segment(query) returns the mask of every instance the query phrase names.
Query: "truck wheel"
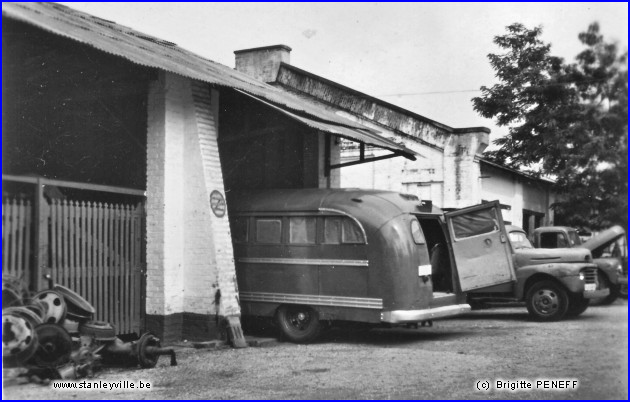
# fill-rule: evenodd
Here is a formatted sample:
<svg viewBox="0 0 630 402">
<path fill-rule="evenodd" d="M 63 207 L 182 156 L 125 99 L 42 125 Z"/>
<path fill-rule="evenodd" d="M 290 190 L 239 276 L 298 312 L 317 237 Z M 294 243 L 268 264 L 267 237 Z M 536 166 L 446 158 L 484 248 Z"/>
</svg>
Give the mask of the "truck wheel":
<svg viewBox="0 0 630 402">
<path fill-rule="evenodd" d="M 277 311 L 277 320 L 282 333 L 285 338 L 292 342 L 299 343 L 308 343 L 316 339 L 320 332 L 321 326 L 317 312 L 308 306 L 290 305 L 281 305 Z"/>
<path fill-rule="evenodd" d="M 552 281 L 544 280 L 533 284 L 528 291 L 526 297 L 526 303 L 529 314 L 538 321 L 556 321 L 561 319 L 565 316 L 568 309 L 568 297 L 566 291 L 560 286 Z"/>
<path fill-rule="evenodd" d="M 583 313 L 588 308 L 590 300 L 585 298 L 581 295 L 571 295 L 569 299 L 569 304 L 567 312 L 567 316 L 572 317 L 576 317 Z"/>
</svg>

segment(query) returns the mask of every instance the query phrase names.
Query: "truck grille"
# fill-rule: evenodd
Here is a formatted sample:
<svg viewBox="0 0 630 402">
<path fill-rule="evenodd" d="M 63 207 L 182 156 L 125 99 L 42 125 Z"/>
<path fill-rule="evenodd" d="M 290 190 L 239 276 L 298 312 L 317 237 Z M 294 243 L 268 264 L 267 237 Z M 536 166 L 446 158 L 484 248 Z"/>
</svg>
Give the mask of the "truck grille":
<svg viewBox="0 0 630 402">
<path fill-rule="evenodd" d="M 584 275 L 585 281 L 585 283 L 590 284 L 596 284 L 597 282 L 597 269 L 595 268 L 587 268 L 582 271 Z"/>
</svg>

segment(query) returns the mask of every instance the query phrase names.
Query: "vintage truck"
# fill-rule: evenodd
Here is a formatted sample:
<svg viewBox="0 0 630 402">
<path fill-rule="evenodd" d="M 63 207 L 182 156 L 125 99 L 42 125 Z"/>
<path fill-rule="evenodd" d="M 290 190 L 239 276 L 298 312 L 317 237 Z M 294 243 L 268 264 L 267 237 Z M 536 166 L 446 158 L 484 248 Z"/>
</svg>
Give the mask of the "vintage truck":
<svg viewBox="0 0 630 402">
<path fill-rule="evenodd" d="M 589 299 L 608 296 L 609 290 L 598 288 L 597 267 L 592 261 L 591 253 L 584 248 L 544 249 L 535 249 L 522 229 L 516 226 L 506 225 L 513 256 L 513 260 L 516 276 L 514 282 L 501 285 L 473 290 L 468 293 L 468 301 L 474 306 L 483 306 L 493 302 L 525 302 L 529 313 L 537 320 L 546 321 L 560 320 L 566 316 L 576 316 L 584 312 L 589 304 Z"/>
<path fill-rule="evenodd" d="M 598 304 L 610 304 L 617 299 L 624 288 L 625 295 L 627 295 L 627 271 L 624 272 L 623 262 L 627 262 L 627 257 L 623 259 L 623 251 L 618 242 L 625 237 L 625 230 L 620 226 L 614 226 L 602 232 L 583 243 L 576 229 L 564 226 L 548 226 L 535 229 L 532 236 L 532 244 L 537 248 L 584 248 L 589 250 L 593 257 L 593 261 L 598 267 L 599 286 L 603 289 L 607 288 L 611 291 L 608 296 L 591 301 Z"/>
</svg>

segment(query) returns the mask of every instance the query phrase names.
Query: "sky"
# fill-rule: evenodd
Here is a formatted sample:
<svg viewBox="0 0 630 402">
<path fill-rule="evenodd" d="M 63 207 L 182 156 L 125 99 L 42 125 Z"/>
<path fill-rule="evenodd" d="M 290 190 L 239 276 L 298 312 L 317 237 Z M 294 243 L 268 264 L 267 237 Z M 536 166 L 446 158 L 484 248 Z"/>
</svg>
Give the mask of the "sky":
<svg viewBox="0 0 630 402">
<path fill-rule="evenodd" d="M 595 21 L 599 22 L 601 32 L 607 41 L 617 41 L 621 49 L 627 50 L 628 26 L 628 3 L 534 3 L 189 3 L 100 3 L 73 2 L 63 4 L 169 41 L 205 57 L 234 68 L 234 50 L 279 44 L 291 46 L 291 64 L 315 74 L 404 108 L 454 128 L 483 126 L 492 129 L 491 139 L 505 134 L 507 130 L 480 116 L 473 110 L 471 98 L 480 95 L 479 88 L 497 82 L 486 55 L 501 51 L 493 42 L 494 36 L 504 34 L 506 26 L 518 21 L 529 28 L 543 26 L 542 40 L 552 44 L 551 53 L 572 62 L 582 48 L 577 36 Z"/>
</svg>

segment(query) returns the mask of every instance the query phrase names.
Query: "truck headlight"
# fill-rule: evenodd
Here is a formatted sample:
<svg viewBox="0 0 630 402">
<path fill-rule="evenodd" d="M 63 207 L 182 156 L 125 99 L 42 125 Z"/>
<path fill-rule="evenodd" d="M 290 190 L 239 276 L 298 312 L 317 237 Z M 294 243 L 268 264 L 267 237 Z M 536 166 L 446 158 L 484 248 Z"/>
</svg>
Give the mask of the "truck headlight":
<svg viewBox="0 0 630 402">
<path fill-rule="evenodd" d="M 617 273 L 618 275 L 622 275 L 623 273 L 623 268 L 621 264 L 618 264 L 616 268 Z"/>
<path fill-rule="evenodd" d="M 580 280 L 584 280 L 585 278 L 585 274 L 582 272 L 579 273 L 579 278 Z"/>
</svg>

